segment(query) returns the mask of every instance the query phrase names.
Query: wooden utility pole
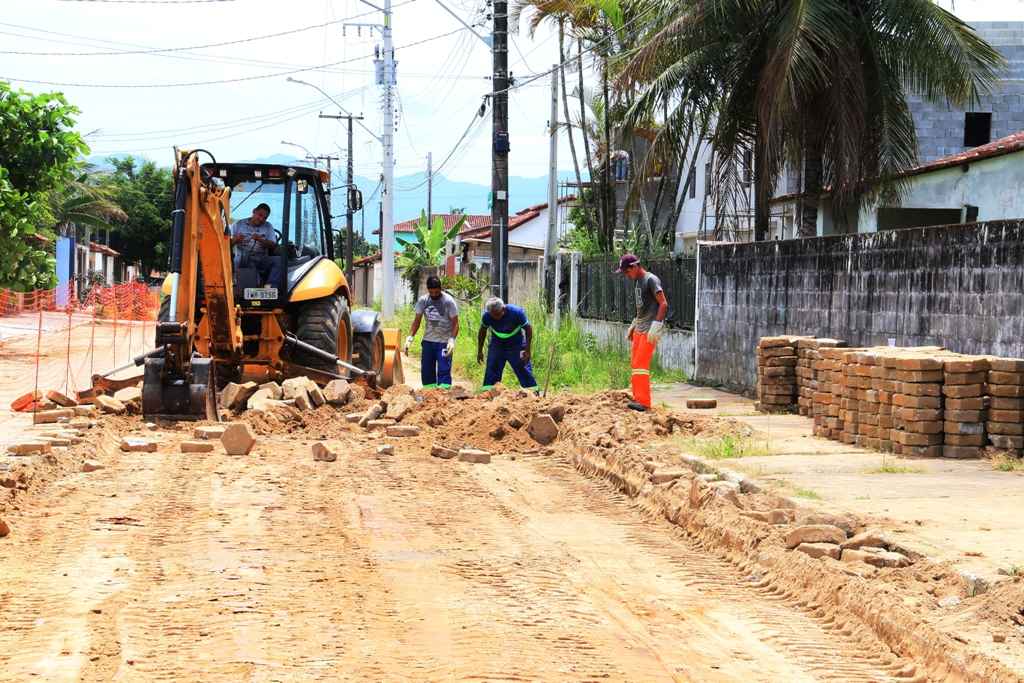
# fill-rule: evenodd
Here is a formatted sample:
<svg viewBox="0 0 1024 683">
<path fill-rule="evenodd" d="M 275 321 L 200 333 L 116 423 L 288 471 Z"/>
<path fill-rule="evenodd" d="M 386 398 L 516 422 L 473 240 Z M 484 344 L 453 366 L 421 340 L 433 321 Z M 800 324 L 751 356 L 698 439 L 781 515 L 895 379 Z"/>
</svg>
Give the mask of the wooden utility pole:
<svg viewBox="0 0 1024 683">
<path fill-rule="evenodd" d="M 508 75 L 508 0 L 494 0 L 492 46 L 493 63 L 492 150 L 492 204 L 490 293 L 508 301 L 507 267 L 508 261 L 508 175 L 510 147 L 508 125 L 508 89 L 510 82 Z"/>
<path fill-rule="evenodd" d="M 353 219 L 354 209 L 352 202 L 354 183 L 353 146 L 353 120 L 363 120 L 364 116 L 356 116 L 351 114 L 343 115 L 328 115 L 320 114 L 319 117 L 326 119 L 347 120 L 347 166 L 346 189 L 346 242 L 344 258 L 346 266 L 346 277 L 351 284 L 354 277 L 353 254 Z M 330 163 L 328 159 L 328 171 L 330 171 Z"/>
</svg>

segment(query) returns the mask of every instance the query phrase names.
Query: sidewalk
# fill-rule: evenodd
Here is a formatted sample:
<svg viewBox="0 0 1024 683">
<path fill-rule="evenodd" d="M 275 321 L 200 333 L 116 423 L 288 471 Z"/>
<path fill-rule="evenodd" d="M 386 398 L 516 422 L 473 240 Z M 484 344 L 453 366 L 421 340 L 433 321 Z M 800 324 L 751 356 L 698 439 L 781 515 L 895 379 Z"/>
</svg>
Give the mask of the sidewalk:
<svg viewBox="0 0 1024 683">
<path fill-rule="evenodd" d="M 990 578 L 1015 566 L 1024 572 L 1024 502 L 1024 472 L 997 472 L 987 460 L 910 459 L 861 449 L 812 435 L 812 419 L 796 415 L 768 415 L 755 412 L 752 399 L 720 391 L 684 384 L 654 387 L 653 400 L 684 411 L 687 398 L 705 397 L 718 399 L 718 408 L 700 413 L 731 417 L 745 423 L 755 430 L 754 440 L 770 454 L 718 461 L 723 466 L 746 473 L 781 494 L 803 499 L 830 512 L 849 512 L 889 530 L 901 542 L 937 560 L 950 562 L 959 569 Z"/>
</svg>

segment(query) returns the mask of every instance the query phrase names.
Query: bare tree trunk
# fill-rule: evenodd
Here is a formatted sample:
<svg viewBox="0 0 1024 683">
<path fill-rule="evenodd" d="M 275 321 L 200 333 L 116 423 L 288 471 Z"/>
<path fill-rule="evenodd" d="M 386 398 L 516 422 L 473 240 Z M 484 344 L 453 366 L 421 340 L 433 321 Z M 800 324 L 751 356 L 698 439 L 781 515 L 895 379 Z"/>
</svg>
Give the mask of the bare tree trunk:
<svg viewBox="0 0 1024 683">
<path fill-rule="evenodd" d="M 820 154 L 812 151 L 803 158 L 804 167 L 803 171 L 804 181 L 802 192 L 803 196 L 800 201 L 800 211 L 798 231 L 798 237 L 813 237 L 817 235 L 817 227 L 818 205 L 821 194 L 822 168 L 822 158 Z"/>
<path fill-rule="evenodd" d="M 611 138 L 610 103 L 608 77 L 608 62 L 607 57 L 602 55 L 602 82 L 604 106 L 603 118 L 604 122 L 605 151 L 604 158 L 604 180 L 605 214 L 607 226 L 608 247 L 613 246 L 617 219 L 615 204 L 614 188 L 611 178 Z"/>
<path fill-rule="evenodd" d="M 593 191 L 596 187 L 593 160 L 591 153 L 587 122 L 582 56 L 583 52 L 582 39 L 577 39 L 577 56 L 579 100 L 580 104 L 580 123 L 588 172 L 588 181 L 592 187 L 591 200 L 597 212 L 597 234 L 600 243 L 601 227 L 604 223 L 603 212 L 603 204 L 598 193 Z M 586 209 L 586 202 L 582 203 Z M 584 198 L 580 196 L 581 203 Z"/>
<path fill-rule="evenodd" d="M 766 142 L 759 125 L 754 144 L 754 172 L 755 208 L 754 241 L 763 241 L 768 238 L 770 224 L 769 205 L 770 196 L 769 179 L 765 172 Z"/>
<path fill-rule="evenodd" d="M 565 37 L 564 28 L 564 19 L 559 19 L 558 29 L 559 34 L 560 75 L 565 123 L 568 136 L 568 140 L 574 167 L 576 183 L 578 188 L 582 187 L 581 173 L 574 140 L 573 128 L 569 111 L 568 95 L 565 70 L 566 56 L 564 41 Z"/>
</svg>

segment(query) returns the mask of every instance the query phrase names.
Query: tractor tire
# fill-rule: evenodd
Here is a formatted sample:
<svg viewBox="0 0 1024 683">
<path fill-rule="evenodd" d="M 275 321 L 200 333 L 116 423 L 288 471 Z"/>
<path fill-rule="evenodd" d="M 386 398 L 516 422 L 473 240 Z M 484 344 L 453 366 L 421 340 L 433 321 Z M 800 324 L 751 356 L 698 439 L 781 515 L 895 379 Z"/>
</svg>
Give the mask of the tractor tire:
<svg viewBox="0 0 1024 683">
<path fill-rule="evenodd" d="M 352 353 L 352 334 L 350 314 L 347 301 L 340 293 L 324 298 L 302 303 L 298 312 L 295 336 L 301 341 L 338 356 L 341 360 L 350 361 Z M 297 364 L 334 373 L 341 372 L 336 364 L 308 354 L 296 349 L 293 354 L 293 361 Z"/>
<path fill-rule="evenodd" d="M 370 333 L 356 334 L 354 342 L 354 356 L 358 356 L 353 363 L 362 370 L 371 371 L 380 376 L 383 370 L 385 346 L 383 334 L 379 328 Z"/>
</svg>

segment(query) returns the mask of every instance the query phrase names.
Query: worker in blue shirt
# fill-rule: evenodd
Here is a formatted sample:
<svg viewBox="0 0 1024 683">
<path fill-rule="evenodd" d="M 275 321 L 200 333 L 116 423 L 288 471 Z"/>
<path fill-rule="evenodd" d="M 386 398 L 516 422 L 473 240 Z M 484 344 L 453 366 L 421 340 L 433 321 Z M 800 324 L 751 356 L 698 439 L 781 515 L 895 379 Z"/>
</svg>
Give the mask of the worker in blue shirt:
<svg viewBox="0 0 1024 683">
<path fill-rule="evenodd" d="M 501 380 L 506 362 L 510 365 L 523 388 L 537 388 L 537 382 L 533 375 L 530 361 L 533 335 L 533 329 L 527 318 L 525 311 L 521 307 L 505 304 L 499 297 L 490 297 L 486 303 L 478 336 L 477 351 L 477 363 L 483 362 L 483 345 L 489 329 L 491 333 L 482 390 L 490 389 Z"/>
</svg>

